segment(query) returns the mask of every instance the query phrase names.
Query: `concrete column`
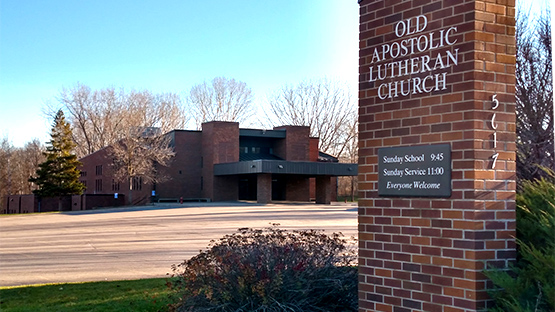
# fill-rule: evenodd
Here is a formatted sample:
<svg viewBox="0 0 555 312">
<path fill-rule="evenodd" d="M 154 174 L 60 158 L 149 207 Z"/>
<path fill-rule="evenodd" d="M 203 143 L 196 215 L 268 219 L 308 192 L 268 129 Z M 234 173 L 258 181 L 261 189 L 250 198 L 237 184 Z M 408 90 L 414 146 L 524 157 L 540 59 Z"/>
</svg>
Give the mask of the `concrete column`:
<svg viewBox="0 0 555 312">
<path fill-rule="evenodd" d="M 319 204 L 330 204 L 331 202 L 331 178 L 328 176 L 320 176 L 316 177 L 316 203 Z"/>
<path fill-rule="evenodd" d="M 257 202 L 263 204 L 270 203 L 272 198 L 272 175 L 270 174 L 258 174 L 257 177 Z"/>
</svg>

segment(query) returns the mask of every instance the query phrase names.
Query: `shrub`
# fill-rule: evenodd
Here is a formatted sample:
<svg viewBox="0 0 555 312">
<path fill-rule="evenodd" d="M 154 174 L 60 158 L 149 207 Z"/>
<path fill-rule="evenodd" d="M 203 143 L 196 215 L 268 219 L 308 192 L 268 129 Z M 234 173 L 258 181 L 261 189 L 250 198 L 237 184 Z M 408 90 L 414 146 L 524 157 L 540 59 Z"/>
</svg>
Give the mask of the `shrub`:
<svg viewBox="0 0 555 312">
<path fill-rule="evenodd" d="M 555 246 L 555 182 L 545 179 L 533 181 L 524 181 L 517 195 L 517 208 L 516 213 L 517 229 L 517 237 L 522 243 L 539 247 Z"/>
<path fill-rule="evenodd" d="M 354 248 L 349 248 L 345 240 L 341 238 L 341 233 L 335 233 L 329 236 L 321 231 L 310 230 L 289 232 L 275 227 L 260 230 L 244 228 L 231 235 L 226 235 L 218 241 L 212 241 L 207 249 L 191 259 L 173 267 L 174 274 L 179 277 L 175 285 L 180 293 L 180 302 L 174 307 L 179 311 L 357 311 L 357 269 L 355 265 L 356 254 Z"/>
<path fill-rule="evenodd" d="M 517 312 L 526 311 L 555 311 L 555 182 L 543 179 L 532 182 L 528 181 L 524 182 L 517 195 L 517 235 L 518 253 L 517 262 L 510 267 L 509 271 L 497 270 L 487 270 L 486 275 L 493 281 L 495 288 L 490 294 L 497 305 L 489 311 Z"/>
</svg>

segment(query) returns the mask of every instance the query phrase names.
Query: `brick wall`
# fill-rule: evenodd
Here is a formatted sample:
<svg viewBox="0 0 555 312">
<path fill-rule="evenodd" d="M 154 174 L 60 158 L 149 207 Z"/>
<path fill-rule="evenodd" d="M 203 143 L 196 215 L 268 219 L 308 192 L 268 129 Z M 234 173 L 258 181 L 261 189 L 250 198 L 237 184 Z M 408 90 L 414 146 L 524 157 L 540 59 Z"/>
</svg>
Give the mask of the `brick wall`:
<svg viewBox="0 0 555 312">
<path fill-rule="evenodd" d="M 514 87 L 515 55 L 514 0 L 465 1 L 397 0 L 364 0 L 360 2 L 359 117 L 359 169 L 360 311 L 479 311 L 487 305 L 486 279 L 482 273 L 485 265 L 505 266 L 516 257 L 513 236 L 515 232 L 515 110 Z M 452 194 L 450 198 L 380 197 L 377 191 L 377 150 L 383 147 L 422 145 L 450 142 L 452 153 Z M 407 93 L 408 82 L 401 90 L 400 81 L 411 81 L 413 89 Z M 429 44 L 427 49 L 412 44 L 419 41 L 422 45 Z M 499 102 L 498 106 L 492 101 L 494 94 Z M 384 45 L 393 48 L 384 53 Z M 493 168 L 494 154 L 498 155 Z"/>
<path fill-rule="evenodd" d="M 270 174 L 258 174 L 256 178 L 257 180 L 257 202 L 259 203 L 266 204 L 272 201 L 272 175 Z"/>
<path fill-rule="evenodd" d="M 116 200 L 112 194 L 94 194 L 70 195 L 59 197 L 41 198 L 33 194 L 28 194 L 26 195 L 11 195 L 6 197 L 7 203 L 1 211 L 0 209 L 0 214 L 12 214 L 42 212 L 88 210 L 100 207 L 113 207 L 126 205 L 124 195 L 119 195 Z"/>
<path fill-rule="evenodd" d="M 30 213 L 37 212 L 38 202 L 37 197 L 32 194 L 27 195 L 10 195 L 6 196 L 3 205 L 2 209 L 0 210 L 0 214 L 9 214 Z"/>
<path fill-rule="evenodd" d="M 286 200 L 295 201 L 303 201 L 305 202 L 310 201 L 310 183 L 309 178 L 303 176 L 299 176 L 289 175 L 285 178 L 287 179 L 286 190 L 286 194 L 285 196 Z"/>
<path fill-rule="evenodd" d="M 203 192 L 203 197 L 212 199 L 216 201 L 221 200 L 228 200 L 232 198 L 230 191 L 235 194 L 234 199 L 238 199 L 238 189 L 236 181 L 232 179 L 224 177 L 214 177 L 213 172 L 213 164 L 239 162 L 239 124 L 235 122 L 225 122 L 215 121 L 202 124 L 202 155 L 203 159 L 202 164 Z"/>
<path fill-rule="evenodd" d="M 309 161 L 318 161 L 319 151 L 319 138 L 317 138 L 311 137 L 309 140 Z"/>
<path fill-rule="evenodd" d="M 289 161 L 310 161 L 310 128 L 303 126 L 280 126 L 273 129 L 286 129 L 286 137 L 283 141 L 276 144 L 275 152 L 277 156 Z"/>
<path fill-rule="evenodd" d="M 38 198 L 38 206 L 35 212 L 43 212 L 64 211 L 72 211 L 72 201 L 71 196 L 64 196 L 62 197 L 50 197 Z"/>
<path fill-rule="evenodd" d="M 80 168 L 81 174 L 80 181 L 85 184 L 86 188 L 84 192 L 86 194 L 101 194 L 110 192 L 112 189 L 112 183 L 111 159 L 109 156 L 109 148 L 105 148 L 81 158 L 82 167 Z M 127 188 L 119 187 L 122 191 Z"/>
<path fill-rule="evenodd" d="M 157 193 L 160 198 L 176 198 L 183 197 L 184 199 L 191 198 L 201 198 L 201 182 L 200 178 L 202 174 L 202 169 L 201 165 L 202 157 L 201 151 L 202 143 L 201 144 L 202 133 L 199 131 L 173 130 L 175 156 L 169 168 L 161 168 L 163 173 L 167 174 L 170 180 L 157 186 Z"/>
<path fill-rule="evenodd" d="M 80 159 L 82 165 L 80 169 L 81 173 L 80 181 L 85 184 L 86 188 L 83 194 L 123 194 L 128 201 L 127 204 L 144 204 L 150 202 L 152 188 L 152 184 L 146 184 L 142 183 L 139 188 L 130 192 L 129 181 L 119 181 L 113 177 L 112 160 L 110 156 L 109 146 L 86 156 Z"/>
<path fill-rule="evenodd" d="M 84 210 L 88 210 L 105 207 L 116 207 L 123 206 L 127 204 L 124 194 L 118 194 L 117 198 L 112 194 L 90 194 L 76 195 L 72 195 L 71 198 L 72 205 L 71 210 L 76 211 Z"/>
</svg>

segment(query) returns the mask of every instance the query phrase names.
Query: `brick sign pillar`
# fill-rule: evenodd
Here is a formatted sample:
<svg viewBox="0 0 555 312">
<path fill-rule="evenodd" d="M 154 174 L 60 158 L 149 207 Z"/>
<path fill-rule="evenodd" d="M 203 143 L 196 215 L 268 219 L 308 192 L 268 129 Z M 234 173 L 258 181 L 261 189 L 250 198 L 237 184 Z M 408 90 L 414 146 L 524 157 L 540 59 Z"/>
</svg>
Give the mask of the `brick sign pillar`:
<svg viewBox="0 0 555 312">
<path fill-rule="evenodd" d="M 360 311 L 459 311 L 478 311 L 488 305 L 487 280 L 482 271 L 488 264 L 503 268 L 515 259 L 515 123 L 515 45 L 514 0 L 457 1 L 407 0 L 359 0 L 360 7 L 359 112 L 359 169 Z"/>
</svg>

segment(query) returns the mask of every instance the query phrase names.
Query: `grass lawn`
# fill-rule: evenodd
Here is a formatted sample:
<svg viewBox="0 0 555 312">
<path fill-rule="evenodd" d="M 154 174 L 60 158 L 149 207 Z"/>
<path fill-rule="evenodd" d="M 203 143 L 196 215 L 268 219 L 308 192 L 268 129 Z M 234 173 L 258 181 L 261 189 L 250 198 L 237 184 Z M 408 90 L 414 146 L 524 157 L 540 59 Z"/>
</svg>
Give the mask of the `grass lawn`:
<svg viewBox="0 0 555 312">
<path fill-rule="evenodd" d="M 0 287 L 0 311 L 4 312 L 11 311 L 98 311 L 167 311 L 167 305 L 172 302 L 170 298 L 172 292 L 166 285 L 166 278 L 126 281 L 99 282 L 68 284 L 55 284 L 18 287 Z"/>
</svg>

